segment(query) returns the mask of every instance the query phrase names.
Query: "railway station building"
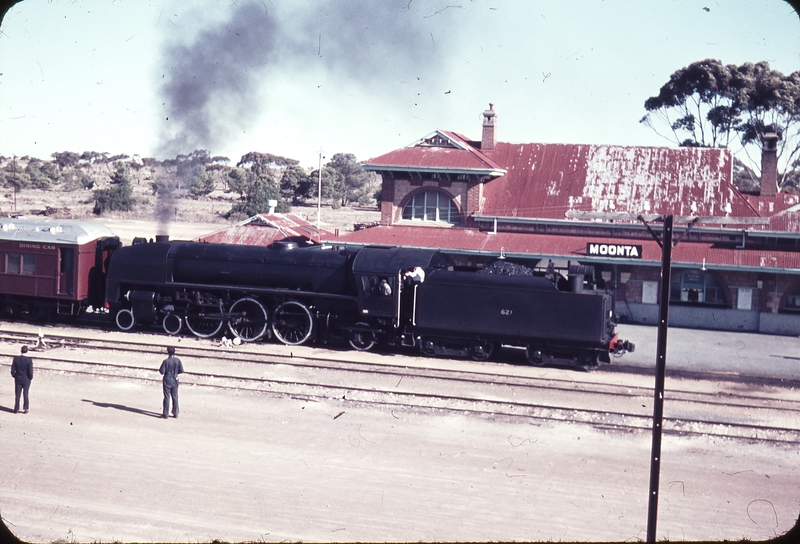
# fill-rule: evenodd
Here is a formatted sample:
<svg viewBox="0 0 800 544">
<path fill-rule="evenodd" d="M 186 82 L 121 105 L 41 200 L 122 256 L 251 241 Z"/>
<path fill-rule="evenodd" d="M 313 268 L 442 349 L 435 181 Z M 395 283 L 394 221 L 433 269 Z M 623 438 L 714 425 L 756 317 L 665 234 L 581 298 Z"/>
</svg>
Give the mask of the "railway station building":
<svg viewBox="0 0 800 544">
<path fill-rule="evenodd" d="M 541 270 L 551 262 L 566 276 L 568 262 L 594 266 L 597 287 L 614 289 L 616 310 L 622 322 L 657 324 L 662 250 L 652 234 L 662 232 L 661 216 L 674 215 L 670 312 L 672 326 L 800 335 L 800 195 L 777 192 L 776 135 L 764 135 L 761 195 L 740 193 L 733 185 L 733 157 L 727 149 L 564 144 L 509 143 L 496 140 L 497 115 L 492 105 L 484 112 L 480 141 L 450 131 L 437 130 L 408 146 L 365 161 L 362 166 L 382 177 L 381 225 L 329 238 L 329 243 L 441 248 L 456 268 L 479 268 L 500 257 Z"/>
</svg>

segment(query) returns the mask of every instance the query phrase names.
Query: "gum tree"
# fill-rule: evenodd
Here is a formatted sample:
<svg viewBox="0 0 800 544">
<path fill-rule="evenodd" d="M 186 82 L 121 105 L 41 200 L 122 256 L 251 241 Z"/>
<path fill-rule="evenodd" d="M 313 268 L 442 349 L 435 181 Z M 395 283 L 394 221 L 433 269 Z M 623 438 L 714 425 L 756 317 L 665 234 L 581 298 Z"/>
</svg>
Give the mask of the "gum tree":
<svg viewBox="0 0 800 544">
<path fill-rule="evenodd" d="M 793 186 L 797 176 L 800 154 L 800 70 L 787 76 L 771 69 L 768 62 L 745 63 L 740 66 L 723 64 L 717 59 L 706 59 L 677 70 L 661 88 L 658 95 L 648 98 L 643 105 L 648 113 L 639 121 L 679 146 L 724 147 L 740 144 L 742 150 L 737 152 L 738 168 L 754 177 L 760 177 L 760 157 L 764 134 L 771 132 L 778 135 L 779 187 Z"/>
</svg>

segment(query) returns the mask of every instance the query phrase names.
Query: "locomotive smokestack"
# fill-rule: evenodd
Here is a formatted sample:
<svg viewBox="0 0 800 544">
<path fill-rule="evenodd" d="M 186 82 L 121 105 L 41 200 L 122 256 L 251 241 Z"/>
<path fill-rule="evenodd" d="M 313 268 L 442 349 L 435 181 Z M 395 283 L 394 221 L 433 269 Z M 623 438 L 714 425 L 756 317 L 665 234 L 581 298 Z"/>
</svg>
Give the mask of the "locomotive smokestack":
<svg viewBox="0 0 800 544">
<path fill-rule="evenodd" d="M 155 240 L 158 243 L 165 243 L 169 242 L 169 235 L 165 234 L 156 235 Z"/>
<path fill-rule="evenodd" d="M 169 225 L 177 214 L 177 209 L 175 197 L 173 193 L 173 187 L 164 185 L 158 189 L 157 198 L 155 209 L 155 218 L 157 225 L 157 234 L 160 236 L 166 236 L 168 242 Z"/>
</svg>

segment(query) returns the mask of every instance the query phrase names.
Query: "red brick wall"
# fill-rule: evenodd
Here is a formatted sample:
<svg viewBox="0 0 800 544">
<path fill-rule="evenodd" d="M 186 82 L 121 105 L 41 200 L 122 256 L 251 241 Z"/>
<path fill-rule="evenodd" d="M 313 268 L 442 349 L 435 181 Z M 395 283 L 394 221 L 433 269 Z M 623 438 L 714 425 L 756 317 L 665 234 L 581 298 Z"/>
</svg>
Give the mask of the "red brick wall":
<svg viewBox="0 0 800 544">
<path fill-rule="evenodd" d="M 380 205 L 381 215 L 381 225 L 390 225 L 393 223 L 392 219 L 394 216 L 394 204 L 393 206 L 395 189 L 393 178 L 389 175 L 382 175 L 382 200 Z"/>
</svg>

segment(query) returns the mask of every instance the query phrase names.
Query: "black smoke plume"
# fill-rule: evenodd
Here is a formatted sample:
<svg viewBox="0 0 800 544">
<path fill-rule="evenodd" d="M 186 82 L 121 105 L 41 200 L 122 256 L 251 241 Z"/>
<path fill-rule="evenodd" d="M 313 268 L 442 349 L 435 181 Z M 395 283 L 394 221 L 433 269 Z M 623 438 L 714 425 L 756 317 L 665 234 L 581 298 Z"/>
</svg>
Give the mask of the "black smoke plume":
<svg viewBox="0 0 800 544">
<path fill-rule="evenodd" d="M 187 153 L 199 148 L 214 149 L 229 136 L 234 127 L 246 125 L 246 120 L 260 110 L 255 91 L 261 82 L 260 78 L 274 53 L 275 23 L 259 3 L 242 3 L 234 8 L 228 21 L 214 22 L 194 36 L 190 43 L 173 43 L 164 50 L 164 68 L 162 92 L 165 109 L 165 138 L 161 151 L 168 156 Z"/>
<path fill-rule="evenodd" d="M 443 22 L 459 10 L 441 1 L 383 0 L 309 0 L 288 4 L 262 0 L 231 3 L 227 20 L 209 20 L 207 25 L 185 40 L 173 39 L 163 51 L 163 74 L 164 130 L 160 152 L 168 157 L 202 148 L 214 151 L 234 134 L 247 130 L 265 109 L 278 106 L 263 103 L 261 89 L 282 78 L 291 77 L 307 68 L 322 68 L 333 81 L 355 82 L 385 96 L 388 108 L 400 85 L 425 78 L 429 81 L 444 76 L 441 68 L 444 51 L 453 47 L 453 34 L 439 47 L 434 36 L 442 34 Z"/>
</svg>

